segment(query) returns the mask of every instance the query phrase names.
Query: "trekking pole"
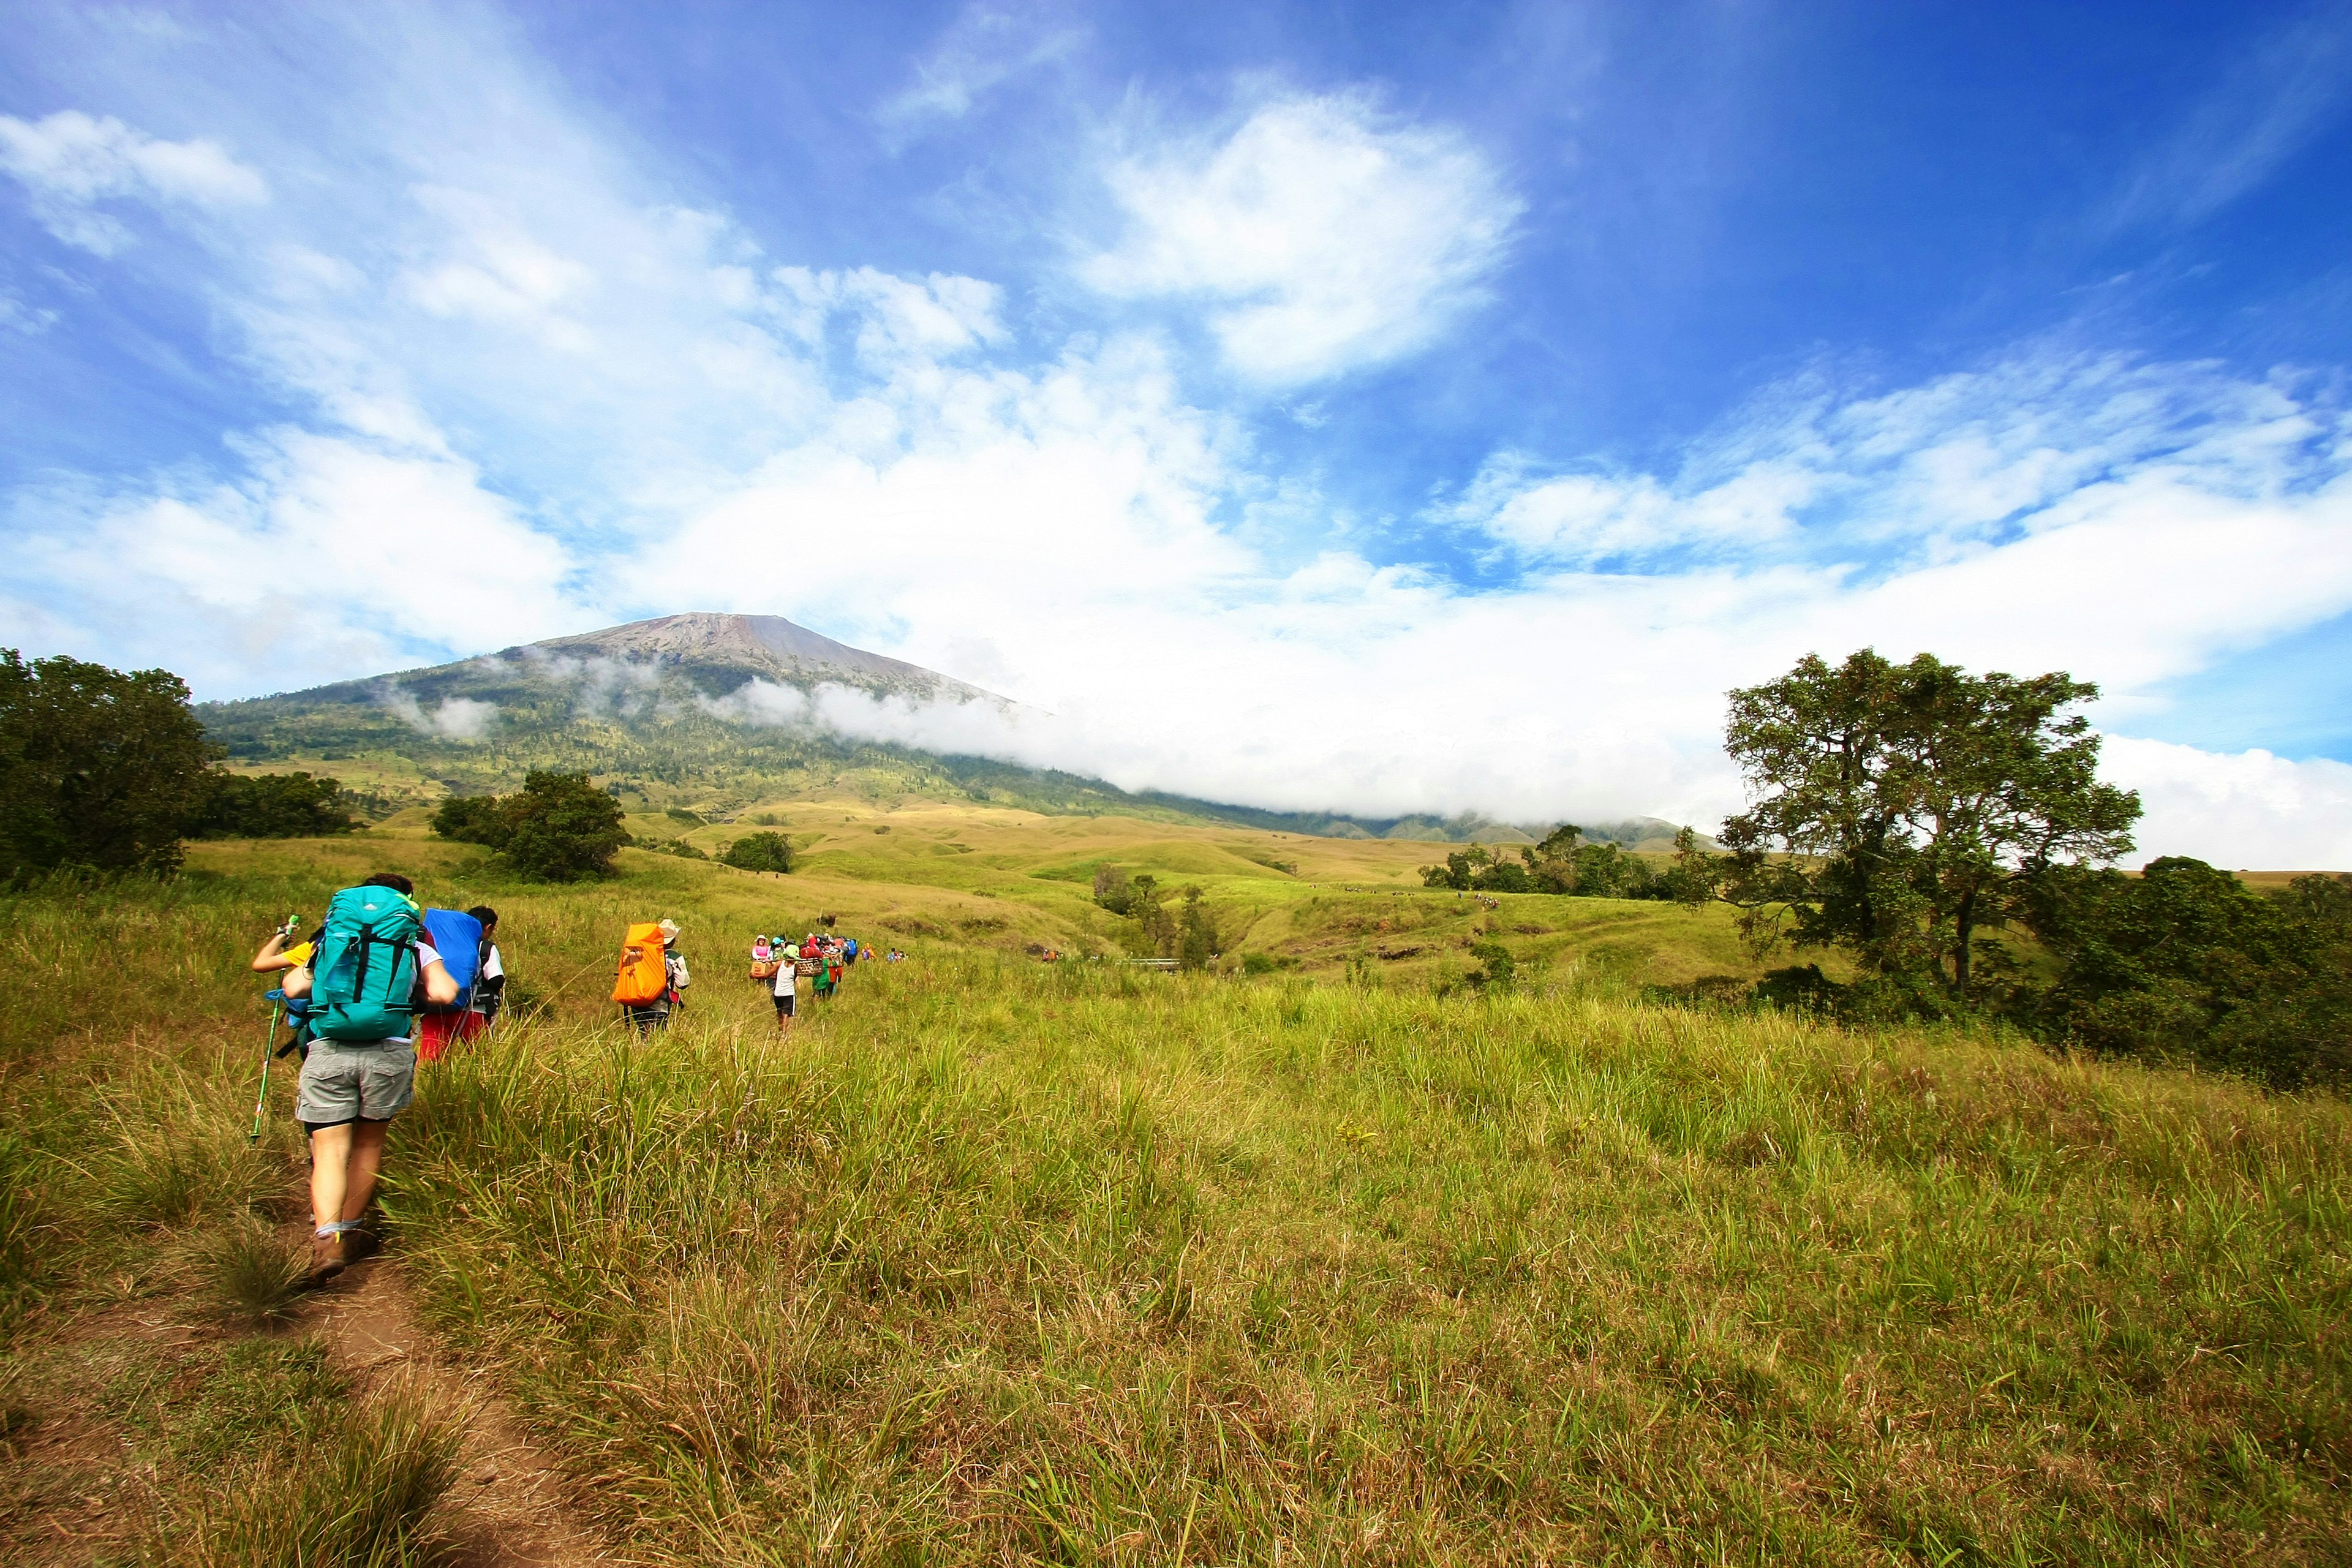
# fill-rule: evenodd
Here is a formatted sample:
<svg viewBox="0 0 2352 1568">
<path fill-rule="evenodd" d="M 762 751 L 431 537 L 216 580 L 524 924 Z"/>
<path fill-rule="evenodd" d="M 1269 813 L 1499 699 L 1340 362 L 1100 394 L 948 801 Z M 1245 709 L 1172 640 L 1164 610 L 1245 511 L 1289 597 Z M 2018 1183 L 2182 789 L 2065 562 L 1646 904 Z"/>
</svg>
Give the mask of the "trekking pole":
<svg viewBox="0 0 2352 1568">
<path fill-rule="evenodd" d="M 268 1077 L 276 1031 L 282 1009 L 284 994 L 282 989 L 268 994 L 273 1002 L 273 1008 L 262 1051 L 260 1081 L 254 1110 L 249 1142 L 257 1143 L 262 1131 Z"/>
</svg>

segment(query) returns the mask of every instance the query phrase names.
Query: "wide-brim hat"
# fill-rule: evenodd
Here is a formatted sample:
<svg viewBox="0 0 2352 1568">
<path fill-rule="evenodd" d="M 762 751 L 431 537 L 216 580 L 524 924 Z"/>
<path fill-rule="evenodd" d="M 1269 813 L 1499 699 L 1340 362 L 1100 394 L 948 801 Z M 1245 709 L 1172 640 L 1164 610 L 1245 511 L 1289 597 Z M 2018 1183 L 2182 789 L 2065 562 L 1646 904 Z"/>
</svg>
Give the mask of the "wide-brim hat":
<svg viewBox="0 0 2352 1568">
<path fill-rule="evenodd" d="M 672 920 L 665 919 L 657 922 L 657 927 L 663 934 L 665 941 L 670 942 L 676 942 L 681 934 L 681 929 Z"/>
</svg>

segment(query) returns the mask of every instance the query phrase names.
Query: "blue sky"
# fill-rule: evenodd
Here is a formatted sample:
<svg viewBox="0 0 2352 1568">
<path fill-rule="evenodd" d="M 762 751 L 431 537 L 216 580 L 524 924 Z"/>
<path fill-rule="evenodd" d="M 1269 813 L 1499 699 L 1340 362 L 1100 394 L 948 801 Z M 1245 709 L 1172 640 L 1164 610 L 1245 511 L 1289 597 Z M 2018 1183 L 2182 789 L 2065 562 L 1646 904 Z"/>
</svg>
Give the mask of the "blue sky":
<svg viewBox="0 0 2352 1568">
<path fill-rule="evenodd" d="M 2148 797 L 2144 847 L 2240 864 L 2352 865 L 2352 4 L 2307 5 L 895 6 L 15 7 L 0 25 L 0 476 L 20 569 L 0 591 L 0 642 L 183 671 L 205 697 L 289 689 L 686 608 L 773 612 L 1018 697 L 1024 717 L 831 704 L 824 722 L 1233 799 L 1302 806 L 1713 819 L 1739 798 L 1717 741 L 1725 689 L 1857 645 L 2097 679 L 2111 773 Z"/>
</svg>

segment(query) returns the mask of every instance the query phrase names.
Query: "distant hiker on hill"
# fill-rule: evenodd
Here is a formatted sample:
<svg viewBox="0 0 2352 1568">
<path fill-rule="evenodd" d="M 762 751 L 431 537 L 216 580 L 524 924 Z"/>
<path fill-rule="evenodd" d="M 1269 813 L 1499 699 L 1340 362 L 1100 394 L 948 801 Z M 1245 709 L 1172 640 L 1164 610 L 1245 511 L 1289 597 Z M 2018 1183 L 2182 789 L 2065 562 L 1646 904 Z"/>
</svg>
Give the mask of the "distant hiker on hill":
<svg viewBox="0 0 2352 1568">
<path fill-rule="evenodd" d="M 632 925 L 628 931 L 613 999 L 625 1006 L 629 1023 L 641 1036 L 667 1026 L 673 1008 L 683 1005 L 682 993 L 691 983 L 685 957 L 676 949 L 682 931 L 675 921 L 667 918 L 657 922 Z"/>
<path fill-rule="evenodd" d="M 502 1007 L 505 981 L 501 953 L 494 939 L 499 917 L 494 908 L 478 905 L 466 911 L 482 926 L 482 956 L 479 974 L 473 988 L 468 1009 L 480 1018 L 482 1029 L 493 1024 Z"/>
<path fill-rule="evenodd" d="M 334 1276 L 365 1251 L 359 1224 L 376 1186 L 388 1124 L 412 1100 L 415 1062 L 410 1021 L 418 990 L 428 1003 L 446 1005 L 457 1000 L 461 988 L 427 941 L 409 879 L 383 872 L 334 896 L 315 943 L 310 1044 L 299 1079 L 296 1113 L 310 1136 L 314 1228 L 310 1279 L 316 1284 Z"/>
<path fill-rule="evenodd" d="M 788 944 L 775 950 L 775 972 L 771 986 L 780 1036 L 789 1034 L 796 1014 L 800 949 Z"/>
</svg>

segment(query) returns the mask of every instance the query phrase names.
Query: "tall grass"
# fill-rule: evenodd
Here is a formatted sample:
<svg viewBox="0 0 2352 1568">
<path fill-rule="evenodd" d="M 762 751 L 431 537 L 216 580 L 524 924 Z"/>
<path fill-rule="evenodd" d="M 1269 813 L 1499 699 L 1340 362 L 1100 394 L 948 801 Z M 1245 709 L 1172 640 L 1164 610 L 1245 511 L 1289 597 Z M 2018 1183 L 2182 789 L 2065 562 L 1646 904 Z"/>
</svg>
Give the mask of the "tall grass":
<svg viewBox="0 0 2352 1568">
<path fill-rule="evenodd" d="M 2074 1561 L 2324 1554 L 2342 1537 L 2352 1432 L 2344 1108 L 1958 1039 L 1851 1036 L 1783 1018 L 1732 1019 L 1596 995 L 1486 1000 L 938 963 L 917 973 L 860 971 L 847 997 L 777 1048 L 754 1018 L 712 1017 L 643 1044 L 588 1027 L 509 1037 L 437 1073 L 402 1143 L 396 1215 L 438 1311 L 461 1342 L 508 1368 L 529 1407 L 592 1461 L 619 1523 L 679 1562 L 844 1552 L 929 1561 L 1583 1560 L 1598 1558 Z"/>
<path fill-rule="evenodd" d="M 510 958 L 554 1005 L 427 1071 L 387 1166 L 394 1248 L 446 1340 L 565 1455 L 604 1525 L 637 1558 L 682 1562 L 1917 1562 L 2342 1561 L 2352 1467 L 2352 1117 L 2339 1100 L 2277 1098 L 2213 1079 L 2070 1060 L 1962 1034 L 1852 1034 L 1784 1016 L 1736 1016 L 1645 1004 L 1591 969 L 1544 994 L 1493 995 L 1025 965 L 919 942 L 918 964 L 865 967 L 780 1044 L 755 990 L 709 959 L 680 1026 L 645 1041 L 614 1028 L 601 1000 L 615 922 L 646 900 L 629 887 L 496 890 Z M 69 1303 L 79 1258 L 179 1211 L 194 1228 L 242 1226 L 268 1183 L 180 1182 L 131 1152 L 230 1142 L 242 1128 L 260 1017 L 242 968 L 260 923 L 345 874 L 286 852 L 235 878 L 106 901 L 60 893 L 14 903 L 0 927 L 71 1001 L 10 1022 L 0 1060 L 0 1245 L 23 1293 Z M 782 894 L 730 880 L 706 907 L 667 893 L 709 955 Z M 281 1097 L 259 1169 L 291 1178 Z"/>
</svg>

